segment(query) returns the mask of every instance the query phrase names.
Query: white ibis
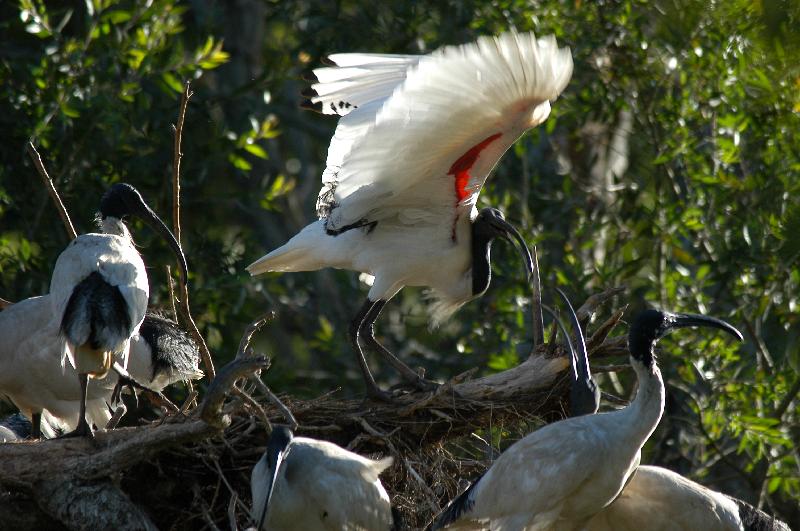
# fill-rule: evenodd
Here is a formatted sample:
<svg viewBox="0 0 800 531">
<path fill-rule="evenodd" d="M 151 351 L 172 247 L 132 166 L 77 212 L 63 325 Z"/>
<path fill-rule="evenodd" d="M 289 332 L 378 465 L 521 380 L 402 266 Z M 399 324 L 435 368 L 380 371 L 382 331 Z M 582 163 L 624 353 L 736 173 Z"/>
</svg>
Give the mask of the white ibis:
<svg viewBox="0 0 800 531">
<path fill-rule="evenodd" d="M 271 271 L 307 271 L 330 267 L 359 271 L 375 277 L 367 298 L 348 330 L 370 396 L 388 398 L 376 385 L 359 344 L 359 337 L 382 356 L 408 381 L 424 389 L 431 385 L 376 341 L 372 326 L 387 302 L 404 286 L 429 286 L 434 300 L 431 311 L 434 324 L 444 320 L 465 303 L 483 294 L 490 283 L 490 245 L 496 237 L 516 241 L 530 271 L 532 259 L 523 239 L 496 208 L 476 209 L 479 192 L 498 159 L 525 131 L 543 122 L 550 113 L 550 102 L 560 94 L 572 74 L 572 59 L 568 48 L 559 49 L 553 36 L 537 40 L 532 33 L 508 33 L 495 37 L 481 37 L 476 43 L 445 47 L 429 55 L 336 54 L 329 57 L 336 66 L 314 70 L 317 79 L 309 105 L 322 112 L 341 116 L 331 143 L 317 203 L 318 219 L 281 246 L 247 267 L 252 276 Z"/>
<path fill-rule="evenodd" d="M 256 530 L 281 531 L 301 530 L 308 531 L 388 531 L 392 529 L 393 519 L 389 497 L 377 476 L 392 464 L 392 457 L 375 461 L 346 450 L 330 442 L 295 436 L 288 427 L 274 426 L 265 453 L 253 469 L 251 476 L 251 489 L 253 502 L 252 517 L 258 522 Z"/>
<path fill-rule="evenodd" d="M 80 388 L 75 384 L 76 374 L 73 367 L 60 367 L 61 345 L 58 323 L 52 319 L 52 303 L 49 295 L 26 299 L 8 307 L 0 313 L 0 393 L 9 397 L 25 416 L 33 420 L 32 436 L 51 438 L 77 427 L 81 398 Z M 174 322 L 148 314 L 144 318 L 138 333 L 131 336 L 128 371 L 135 380 L 158 392 L 178 380 L 196 379 L 203 375 L 198 369 L 199 351 L 193 342 Z M 89 424 L 104 428 L 111 417 L 108 405 L 118 379 L 113 372 L 103 379 L 91 379 L 87 388 L 86 401 L 86 417 Z M 122 363 L 121 354 L 116 354 L 113 360 Z"/>
<path fill-rule="evenodd" d="M 431 529 L 495 529 L 512 530 L 535 529 L 578 529 L 590 518 L 615 499 L 638 464 L 640 450 L 659 422 L 664 408 L 664 385 L 653 355 L 655 342 L 669 332 L 679 327 L 700 326 L 719 328 L 742 340 L 741 333 L 726 322 L 706 316 L 646 310 L 637 316 L 629 332 L 630 361 L 636 372 L 639 384 L 637 395 L 628 407 L 617 411 L 574 417 L 550 424 L 528 435 L 507 449 L 483 476 L 443 511 L 433 523 Z"/>
<path fill-rule="evenodd" d="M 640 466 L 620 495 L 615 501 L 598 513 L 583 527 L 583 531 L 675 531 L 692 530 L 715 531 L 791 531 L 788 525 L 745 502 L 705 487 L 670 470 L 653 466 Z"/>
<path fill-rule="evenodd" d="M 99 211 L 102 233 L 84 234 L 73 240 L 57 259 L 51 280 L 49 300 L 51 306 L 48 318 L 34 317 L 48 323 L 23 340 L 32 342 L 29 348 L 40 361 L 41 366 L 35 369 L 43 372 L 58 370 L 58 363 L 52 360 L 52 341 L 58 341 L 57 354 L 62 370 L 67 362 L 78 371 L 81 392 L 79 416 L 75 431 L 67 435 L 91 435 L 92 431 L 86 419 L 87 407 L 86 395 L 89 378 L 103 378 L 112 367 L 114 354 L 119 354 L 126 368 L 131 337 L 138 331 L 147 307 L 149 288 L 144 264 L 123 221 L 125 216 L 135 214 L 163 236 L 176 254 L 185 273 L 187 269 L 185 259 L 178 243 L 167 227 L 146 204 L 137 190 L 128 184 L 119 183 L 110 187 L 102 198 Z M 38 412 L 47 407 L 38 397 L 44 392 L 35 388 L 23 394 L 30 403 L 18 404 L 20 409 Z M 5 311 L 13 310 L 15 305 Z"/>
</svg>

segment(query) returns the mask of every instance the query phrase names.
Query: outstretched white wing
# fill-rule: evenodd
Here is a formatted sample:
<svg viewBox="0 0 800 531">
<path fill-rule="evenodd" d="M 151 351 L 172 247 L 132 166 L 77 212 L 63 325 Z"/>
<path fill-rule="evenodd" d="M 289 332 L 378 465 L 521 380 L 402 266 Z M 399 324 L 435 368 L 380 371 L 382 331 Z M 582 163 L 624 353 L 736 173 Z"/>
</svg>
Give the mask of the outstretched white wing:
<svg viewBox="0 0 800 531">
<path fill-rule="evenodd" d="M 573 69 L 569 49 L 558 48 L 553 36 L 537 40 L 533 34 L 509 32 L 497 37 L 481 37 L 476 43 L 445 47 L 427 56 L 339 54 L 330 57 L 339 67 L 315 70 L 319 82 L 312 87 L 316 93 L 310 101 L 324 112 L 342 115 L 329 148 L 327 163 L 317 207 L 329 230 L 341 230 L 355 224 L 393 218 L 418 222 L 426 220 L 436 223 L 459 216 L 460 207 L 472 208 L 489 172 L 507 149 L 522 133 L 544 121 L 550 113 L 549 101 L 555 99 L 566 85 Z"/>
</svg>

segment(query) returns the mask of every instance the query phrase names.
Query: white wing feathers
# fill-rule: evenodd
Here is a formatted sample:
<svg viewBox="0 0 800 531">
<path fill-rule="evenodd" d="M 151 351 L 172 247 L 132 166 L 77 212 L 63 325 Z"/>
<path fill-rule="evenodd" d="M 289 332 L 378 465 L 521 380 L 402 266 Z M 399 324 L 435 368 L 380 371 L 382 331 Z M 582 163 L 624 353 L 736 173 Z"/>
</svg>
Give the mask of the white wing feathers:
<svg viewBox="0 0 800 531">
<path fill-rule="evenodd" d="M 317 81 L 311 88 L 313 93 L 310 102 L 324 114 L 335 114 L 343 116 L 355 109 L 375 100 L 382 100 L 390 96 L 393 90 L 405 80 L 408 69 L 417 63 L 422 56 L 402 55 L 359 54 L 334 54 L 327 58 L 337 66 L 316 69 L 313 71 Z"/>
<path fill-rule="evenodd" d="M 330 57 L 341 67 L 316 70 L 320 82 L 312 87 L 319 93 L 311 102 L 337 107 L 340 101 L 356 106 L 341 118 L 330 146 L 317 213 L 328 220 L 328 229 L 340 229 L 366 218 L 370 221 L 395 217 L 409 207 L 430 209 L 448 220 L 447 207 L 472 206 L 488 174 L 505 151 L 524 131 L 541 123 L 550 113 L 549 101 L 559 96 L 572 74 L 572 59 L 568 48 L 559 49 L 553 36 L 537 40 L 532 33 L 520 34 L 512 32 L 495 37 L 481 37 L 476 43 L 446 47 L 426 56 L 397 56 L 354 54 L 338 54 Z"/>
</svg>

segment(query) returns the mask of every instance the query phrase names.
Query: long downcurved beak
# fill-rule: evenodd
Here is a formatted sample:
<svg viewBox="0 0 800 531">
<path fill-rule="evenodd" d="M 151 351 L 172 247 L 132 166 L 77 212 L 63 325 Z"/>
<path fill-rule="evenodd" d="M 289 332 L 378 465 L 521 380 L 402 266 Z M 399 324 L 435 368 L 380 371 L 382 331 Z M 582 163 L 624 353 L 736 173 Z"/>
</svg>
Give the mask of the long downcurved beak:
<svg viewBox="0 0 800 531">
<path fill-rule="evenodd" d="M 712 317 L 695 314 L 672 313 L 668 314 L 669 322 L 667 327 L 669 330 L 678 328 L 689 327 L 706 327 L 720 329 L 735 337 L 740 341 L 744 340 L 742 334 L 734 327 L 725 321 Z"/>
<path fill-rule="evenodd" d="M 570 365 L 572 369 L 573 379 L 576 382 L 578 378 L 577 367 L 578 362 L 575 350 L 569 334 L 563 321 L 559 318 L 557 314 L 550 306 L 543 304 L 542 308 L 549 313 L 556 323 L 561 332 L 565 336 L 565 341 L 570 353 L 571 361 Z"/>
<path fill-rule="evenodd" d="M 267 512 L 280 470 L 282 464 L 289 452 L 290 440 L 284 440 L 281 445 L 276 446 L 270 443 L 267 450 L 267 459 L 269 470 L 272 472 L 267 489 L 267 492 L 258 522 L 257 531 L 261 531 L 263 527 L 266 518 Z"/>
<path fill-rule="evenodd" d="M 534 267 L 530 252 L 524 239 L 515 227 L 502 218 L 497 217 L 492 220 L 503 232 L 503 236 L 510 242 L 516 244 L 525 264 L 527 276 L 527 280 L 529 283 L 534 273 Z"/>
<path fill-rule="evenodd" d="M 149 206 L 143 202 L 137 207 L 133 213 L 149 225 L 152 229 L 163 237 L 171 248 L 176 257 L 183 272 L 184 278 L 188 281 L 188 267 L 186 259 L 181 247 L 173 234 L 165 224 Z"/>
<path fill-rule="evenodd" d="M 565 304 L 568 309 L 571 322 L 576 332 L 576 342 L 577 352 L 575 358 L 577 365 L 577 375 L 581 378 L 588 380 L 591 379 L 588 356 L 584 335 L 582 331 L 575 311 L 573 307 L 564 292 L 557 287 L 556 290 L 562 298 Z"/>
</svg>

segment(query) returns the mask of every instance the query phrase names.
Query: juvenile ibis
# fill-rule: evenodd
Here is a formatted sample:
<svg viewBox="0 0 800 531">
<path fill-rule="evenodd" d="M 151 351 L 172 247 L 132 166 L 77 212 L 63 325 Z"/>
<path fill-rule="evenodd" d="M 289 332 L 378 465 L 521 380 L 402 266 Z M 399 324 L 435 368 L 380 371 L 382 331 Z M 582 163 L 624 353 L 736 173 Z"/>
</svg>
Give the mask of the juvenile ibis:
<svg viewBox="0 0 800 531">
<path fill-rule="evenodd" d="M 392 464 L 392 457 L 375 461 L 346 450 L 332 443 L 304 437 L 294 437 L 290 428 L 275 425 L 265 453 L 253 469 L 251 476 L 251 488 L 253 503 L 252 517 L 258 522 L 257 531 L 289 531 L 301 529 L 305 531 L 388 531 L 392 529 L 393 519 L 389 497 L 377 476 Z"/>
<path fill-rule="evenodd" d="M 81 389 L 75 384 L 76 370 L 69 366 L 62 369 L 60 364 L 61 346 L 58 322 L 52 319 L 52 303 L 49 295 L 25 299 L 0 312 L 0 393 L 9 397 L 24 415 L 33 421 L 32 436 L 50 438 L 77 428 L 81 399 Z M 137 333 L 131 336 L 129 354 L 128 372 L 137 381 L 156 391 L 161 391 L 168 385 L 180 380 L 196 379 L 203 375 L 199 370 L 199 351 L 193 341 L 173 322 L 147 313 Z M 113 371 L 104 378 L 90 380 L 86 394 L 86 418 L 88 423 L 104 428 L 110 419 L 109 403 L 118 378 Z M 121 353 L 114 355 L 114 361 L 123 362 Z"/>
<path fill-rule="evenodd" d="M 507 449 L 481 478 L 443 511 L 433 523 L 431 529 L 491 530 L 579 529 L 594 515 L 615 499 L 638 464 L 641 448 L 658 424 L 664 408 L 664 387 L 660 371 L 655 362 L 653 349 L 659 339 L 674 329 L 693 326 L 714 327 L 725 331 L 742 340 L 741 334 L 730 324 L 711 317 L 646 309 L 636 317 L 629 331 L 628 343 L 631 363 L 638 377 L 639 388 L 635 398 L 628 407 L 617 411 L 573 417 L 550 424 L 528 435 Z"/>
<path fill-rule="evenodd" d="M 667 469 L 653 466 L 639 466 L 632 478 L 615 501 L 594 516 L 584 527 L 584 531 L 675 531 L 692 530 L 715 531 L 791 531 L 788 525 L 743 501 L 710 489 Z"/>
<path fill-rule="evenodd" d="M 475 208 L 483 183 L 504 152 L 527 130 L 542 123 L 550 114 L 550 102 L 560 94 L 572 74 L 572 59 L 568 48 L 558 48 L 554 36 L 537 40 L 533 34 L 509 32 L 496 37 L 481 37 L 476 43 L 445 47 L 429 55 L 336 54 L 329 57 L 336 66 L 317 69 L 308 105 L 324 113 L 341 116 L 329 148 L 317 205 L 318 221 L 312 222 L 286 243 L 247 267 L 250 273 L 310 271 L 330 267 L 359 271 L 375 277 L 366 300 L 349 327 L 349 336 L 371 397 L 389 398 L 374 382 L 358 338 L 388 361 L 404 379 L 423 389 L 432 386 L 375 340 L 373 325 L 386 303 L 404 286 L 428 286 L 434 301 L 430 308 L 434 324 L 442 321 L 467 302 L 484 294 L 490 282 L 490 245 L 497 236 L 517 243 L 530 273 L 532 259 L 522 236 L 495 208 Z"/>
</svg>

